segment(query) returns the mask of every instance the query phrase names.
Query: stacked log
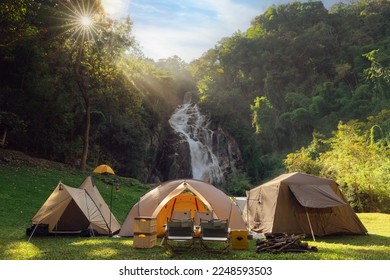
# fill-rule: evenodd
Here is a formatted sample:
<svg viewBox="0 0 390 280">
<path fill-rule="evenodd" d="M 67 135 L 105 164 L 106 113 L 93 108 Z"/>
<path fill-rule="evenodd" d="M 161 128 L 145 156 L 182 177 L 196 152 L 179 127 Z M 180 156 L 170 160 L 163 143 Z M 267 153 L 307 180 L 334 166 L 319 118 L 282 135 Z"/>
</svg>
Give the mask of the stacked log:
<svg viewBox="0 0 390 280">
<path fill-rule="evenodd" d="M 256 240 L 256 253 L 267 252 L 277 254 L 277 253 L 296 252 L 294 253 L 309 252 L 316 252 L 319 250 L 314 246 L 309 246 L 308 242 L 303 242 L 300 240 L 305 238 L 305 234 L 295 235 L 289 235 L 285 233 L 264 233 L 265 238 Z"/>
</svg>

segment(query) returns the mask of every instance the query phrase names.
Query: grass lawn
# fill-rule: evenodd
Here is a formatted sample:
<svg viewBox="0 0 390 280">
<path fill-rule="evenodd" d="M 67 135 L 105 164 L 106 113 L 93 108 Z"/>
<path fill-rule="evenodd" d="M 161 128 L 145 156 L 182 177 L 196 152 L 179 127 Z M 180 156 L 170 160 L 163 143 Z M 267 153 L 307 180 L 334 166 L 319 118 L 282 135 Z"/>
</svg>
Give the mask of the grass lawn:
<svg viewBox="0 0 390 280">
<path fill-rule="evenodd" d="M 156 247 L 149 249 L 137 249 L 132 246 L 133 238 L 100 237 L 89 238 L 81 237 L 33 237 L 28 243 L 28 238 L 25 234 L 26 228 L 30 226 L 32 218 L 60 181 L 69 186 L 78 187 L 89 173 L 57 166 L 54 168 L 5 162 L 0 160 L 0 259 L 5 260 L 157 260 L 200 260 L 204 259 L 251 260 L 390 260 L 390 214 L 372 213 L 359 213 L 358 216 L 369 231 L 369 235 L 363 236 L 336 236 L 317 238 L 315 242 L 308 238 L 309 245 L 318 247 L 318 252 L 302 253 L 287 253 L 277 254 L 263 253 L 259 254 L 255 252 L 255 241 L 251 239 L 248 250 L 232 250 L 227 254 L 208 253 L 197 247 L 190 252 L 173 254 L 164 251 L 159 239 Z M 135 180 L 126 178 L 119 178 L 120 193 L 114 192 L 113 201 L 113 212 L 117 219 L 122 223 L 133 205 L 137 202 L 140 196 L 149 191 L 151 187 L 143 185 Z M 94 180 L 106 202 L 109 202 L 110 188 L 104 175 L 93 175 Z"/>
</svg>

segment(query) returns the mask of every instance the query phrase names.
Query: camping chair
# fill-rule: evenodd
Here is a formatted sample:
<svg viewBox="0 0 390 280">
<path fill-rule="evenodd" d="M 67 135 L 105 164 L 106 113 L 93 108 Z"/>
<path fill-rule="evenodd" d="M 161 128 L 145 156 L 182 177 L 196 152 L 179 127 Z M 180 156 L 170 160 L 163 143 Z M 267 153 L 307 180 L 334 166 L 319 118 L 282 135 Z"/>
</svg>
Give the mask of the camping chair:
<svg viewBox="0 0 390 280">
<path fill-rule="evenodd" d="M 171 219 L 174 220 L 187 220 L 191 219 L 191 211 L 174 211 L 172 214 L 172 215 Z"/>
<path fill-rule="evenodd" d="M 193 248 L 194 244 L 194 221 L 190 218 L 188 219 L 175 219 L 167 220 L 166 229 L 164 238 L 163 242 L 165 249 L 171 251 L 175 251 L 181 249 L 189 249 Z M 184 247 L 182 246 L 180 247 L 176 246 L 175 248 L 171 245 L 175 242 L 185 242 L 189 243 L 189 246 Z"/>
<path fill-rule="evenodd" d="M 208 221 L 213 219 L 213 213 L 210 211 L 204 212 L 200 212 L 196 211 L 194 215 L 194 235 L 196 238 L 200 237 L 200 221 Z"/>
<path fill-rule="evenodd" d="M 209 221 L 213 219 L 213 213 L 209 211 L 207 212 L 200 212 L 196 211 L 195 213 L 194 220 L 195 226 L 200 226 L 200 221 Z"/>
<path fill-rule="evenodd" d="M 229 228 L 228 219 L 222 220 L 217 219 L 213 219 L 208 221 L 205 221 L 201 219 L 200 222 L 201 231 L 200 236 L 200 241 L 201 247 L 209 251 L 219 251 L 223 253 L 227 252 L 229 248 L 230 243 L 229 234 Z M 219 242 L 224 243 L 223 247 L 220 246 L 212 248 L 206 244 L 212 242 Z"/>
</svg>

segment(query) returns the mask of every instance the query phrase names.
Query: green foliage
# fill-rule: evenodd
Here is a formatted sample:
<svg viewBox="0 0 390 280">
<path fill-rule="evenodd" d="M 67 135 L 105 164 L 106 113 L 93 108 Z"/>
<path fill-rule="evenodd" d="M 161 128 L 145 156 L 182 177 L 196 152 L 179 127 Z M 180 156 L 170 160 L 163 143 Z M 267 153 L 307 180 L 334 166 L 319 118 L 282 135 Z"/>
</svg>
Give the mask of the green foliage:
<svg viewBox="0 0 390 280">
<path fill-rule="evenodd" d="M 263 120 L 265 119 L 268 112 L 268 115 L 272 108 L 272 106 L 268 99 L 266 97 L 262 96 L 263 97 L 257 97 L 254 101 L 254 105 L 251 105 L 250 109 L 251 109 L 253 113 L 253 117 L 252 124 L 256 129 L 256 133 L 260 133 L 262 129 L 261 126 L 262 123 L 267 122 Z"/>
<path fill-rule="evenodd" d="M 0 111 L 0 127 L 4 129 L 10 130 L 14 130 L 22 132 L 25 130 L 25 124 L 16 114 L 9 112 L 4 112 Z"/>
<path fill-rule="evenodd" d="M 362 56 L 366 57 L 371 63 L 371 67 L 365 71 L 366 74 L 369 79 L 374 79 L 372 80 L 378 79 L 382 80 L 387 83 L 390 83 L 390 70 L 388 67 L 384 67 L 379 61 L 378 63 L 378 58 L 380 54 L 380 50 L 374 50 Z M 384 61 L 384 58 L 380 59 Z"/>
<path fill-rule="evenodd" d="M 372 124 L 372 122 L 363 123 L 356 121 L 351 121 L 345 124 L 340 122 L 337 130 L 332 137 L 327 140 L 320 140 L 314 137 L 312 143 L 308 146 L 288 155 L 284 161 L 289 171 L 299 171 L 311 174 L 325 176 L 333 179 L 340 185 L 352 206 L 359 211 L 365 211 L 374 212 L 378 211 L 389 212 L 390 208 L 390 192 L 389 185 L 390 155 L 388 136 L 376 142 L 375 130 L 381 127 L 381 123 Z M 371 120 L 380 120 L 381 118 L 370 117 Z M 389 131 L 380 131 L 388 135 Z"/>
<path fill-rule="evenodd" d="M 200 105 L 218 122 L 236 138 L 243 152 L 249 176 L 256 180 L 260 174 L 273 173 L 279 168 L 268 167 L 272 169 L 265 172 L 257 170 L 264 167 L 258 159 L 276 153 L 282 158 L 292 151 L 309 144 L 314 130 L 329 137 L 340 121 L 346 122 L 353 119 L 364 120 L 369 116 L 377 114 L 390 106 L 388 73 L 389 51 L 389 33 L 388 16 L 390 12 L 390 1 L 378 0 L 365 0 L 347 4 L 337 4 L 327 11 L 320 1 L 296 2 L 269 7 L 267 11 L 253 20 L 249 29 L 245 33 L 238 32 L 231 37 L 222 39 L 214 48 L 192 64 L 201 94 Z M 311 158 L 303 148 L 300 157 L 305 158 L 301 163 L 311 165 Z M 318 170 L 319 166 L 313 166 L 313 172 Z"/>
<path fill-rule="evenodd" d="M 227 179 L 223 187 L 230 195 L 239 196 L 246 196 L 246 191 L 251 189 L 252 185 L 250 179 L 247 175 L 247 174 L 241 171 L 237 170 L 235 170 L 227 176 Z"/>
<path fill-rule="evenodd" d="M 31 1 L 25 0 L 16 1 L 10 0 L 5 0 L 0 2 L 0 21 L 2 28 L 2 35 L 0 39 L 0 48 L 5 48 L 13 46 L 24 40 L 27 38 L 33 37 L 37 34 L 38 30 L 36 27 L 31 24 L 31 18 L 36 12 L 36 8 Z"/>
<path fill-rule="evenodd" d="M 362 55 L 365 57 L 371 62 L 370 68 L 365 69 L 364 72 L 368 79 L 374 83 L 374 88 L 377 93 L 377 96 L 374 96 L 379 100 L 390 99 L 390 93 L 389 95 L 390 88 L 389 83 L 390 85 L 390 68 L 383 66 L 389 64 L 390 59 L 390 55 L 385 55 L 378 49 Z"/>
<path fill-rule="evenodd" d="M 371 142 L 369 138 L 369 130 L 362 132 L 361 123 L 351 121 L 346 124 L 340 123 L 334 137 L 330 139 L 331 150 L 324 153 L 320 156 L 319 161 L 323 166 L 322 174 L 334 177 L 338 183 L 345 188 L 351 201 L 356 208 L 365 211 L 380 211 L 389 212 L 390 191 L 388 184 L 389 180 L 390 160 L 390 155 L 388 147 Z"/>
<path fill-rule="evenodd" d="M 315 175 L 319 175 L 321 168 L 315 160 L 313 159 L 305 148 L 301 148 L 301 149 L 293 153 L 288 154 L 284 162 L 288 168 L 289 172 L 302 172 Z"/>
<path fill-rule="evenodd" d="M 113 20 L 105 16 L 99 1 L 91 0 L 83 1 L 83 6 L 89 6 L 88 12 L 95 13 L 90 15 L 93 20 L 93 28 L 81 27 L 75 15 L 79 0 L 63 1 L 48 0 L 24 1 L 7 1 L 0 2 L 1 37 L 0 42 L 0 88 L 1 134 L 6 124 L 8 128 L 7 134 L 8 148 L 21 150 L 47 158 L 76 165 L 80 165 L 80 158 L 83 151 L 83 146 L 88 148 L 87 167 L 103 162 L 109 163 L 122 174 L 130 175 L 147 182 L 153 167 L 159 144 L 158 136 L 163 128 L 160 124 L 165 122 L 176 105 L 180 103 L 183 92 L 194 89 L 193 80 L 184 63 L 177 56 L 157 63 L 143 58 L 132 35 L 132 21 L 128 18 Z M 2 114 L 13 114 L 12 130 L 10 121 Z M 15 121 L 23 125 L 23 129 L 16 130 Z"/>
</svg>

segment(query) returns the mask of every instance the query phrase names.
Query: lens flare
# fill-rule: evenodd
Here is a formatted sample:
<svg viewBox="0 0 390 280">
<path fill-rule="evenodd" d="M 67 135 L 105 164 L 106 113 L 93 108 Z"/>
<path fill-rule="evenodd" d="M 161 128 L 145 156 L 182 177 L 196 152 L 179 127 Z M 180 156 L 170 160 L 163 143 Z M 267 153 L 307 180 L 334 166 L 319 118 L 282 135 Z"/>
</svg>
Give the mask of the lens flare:
<svg viewBox="0 0 390 280">
<path fill-rule="evenodd" d="M 97 6 L 96 2 L 94 1 L 74 0 L 76 1 L 66 1 L 60 2 L 62 5 L 62 13 L 61 19 L 65 23 L 60 27 L 64 29 L 64 33 L 69 34 L 69 38 L 71 38 L 77 43 L 83 43 L 87 41 L 95 41 L 98 36 L 100 27 L 99 20 L 102 12 L 101 7 Z"/>
<path fill-rule="evenodd" d="M 83 27 L 88 28 L 93 24 L 92 19 L 87 16 L 83 16 L 80 18 L 80 22 Z"/>
</svg>

